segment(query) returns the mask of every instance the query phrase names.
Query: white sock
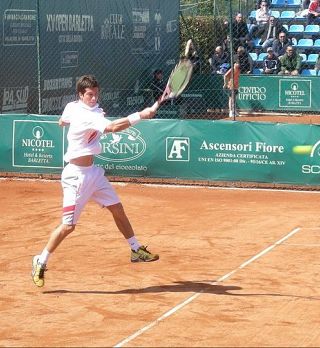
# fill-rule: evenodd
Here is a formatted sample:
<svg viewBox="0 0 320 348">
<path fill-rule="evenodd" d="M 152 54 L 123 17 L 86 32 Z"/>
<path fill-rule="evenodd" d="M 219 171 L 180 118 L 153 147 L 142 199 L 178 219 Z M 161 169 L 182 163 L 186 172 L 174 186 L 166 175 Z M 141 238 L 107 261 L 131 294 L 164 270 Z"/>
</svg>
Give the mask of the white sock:
<svg viewBox="0 0 320 348">
<path fill-rule="evenodd" d="M 129 244 L 131 249 L 135 251 L 137 251 L 141 245 L 140 244 L 137 240 L 135 236 L 132 237 L 128 239 L 127 240 Z"/>
<path fill-rule="evenodd" d="M 45 250 L 44 248 L 39 258 L 39 262 L 42 264 L 47 264 L 50 254 L 50 252 L 48 252 L 48 251 L 45 247 Z"/>
</svg>

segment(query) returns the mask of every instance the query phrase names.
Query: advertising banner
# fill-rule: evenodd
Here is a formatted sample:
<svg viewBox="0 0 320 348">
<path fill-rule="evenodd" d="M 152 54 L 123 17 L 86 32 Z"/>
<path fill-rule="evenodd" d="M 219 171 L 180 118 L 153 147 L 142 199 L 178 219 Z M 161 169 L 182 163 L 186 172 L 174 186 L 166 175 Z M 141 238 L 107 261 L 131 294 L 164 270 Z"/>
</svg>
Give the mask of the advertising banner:
<svg viewBox="0 0 320 348">
<path fill-rule="evenodd" d="M 280 124 L 252 122 L 165 120 L 155 119 L 142 122 L 121 132 L 102 135 L 101 140 L 102 153 L 96 156 L 95 163 L 105 169 L 106 175 L 127 177 L 166 178 L 206 181 L 236 181 L 304 185 L 320 185 L 320 126 L 314 125 Z M 59 128 L 57 116 L 13 115 L 2 115 L 0 119 L 0 172 L 40 173 L 55 174 L 61 173 L 64 166 L 63 157 L 67 144 L 66 140 L 67 128 Z"/>
</svg>

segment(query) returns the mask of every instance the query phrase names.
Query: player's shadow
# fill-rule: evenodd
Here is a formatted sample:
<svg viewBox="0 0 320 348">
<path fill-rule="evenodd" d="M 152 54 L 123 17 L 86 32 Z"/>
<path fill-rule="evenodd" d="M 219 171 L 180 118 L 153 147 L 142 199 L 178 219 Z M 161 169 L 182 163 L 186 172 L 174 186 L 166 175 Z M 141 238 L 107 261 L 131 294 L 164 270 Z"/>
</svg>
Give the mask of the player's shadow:
<svg viewBox="0 0 320 348">
<path fill-rule="evenodd" d="M 314 296 L 306 296 L 290 294 L 272 293 L 238 293 L 232 291 L 238 291 L 243 289 L 238 286 L 216 284 L 212 281 L 176 281 L 171 284 L 165 285 L 150 286 L 143 288 L 130 288 L 112 291 L 92 290 L 74 290 L 62 289 L 43 291 L 43 294 L 83 294 L 106 295 L 129 294 L 159 293 L 179 292 L 180 293 L 188 292 L 193 293 L 201 293 L 217 295 L 223 295 L 241 297 L 250 297 L 248 296 L 256 297 L 260 296 L 271 297 L 285 297 L 320 301 L 320 297 Z"/>
<path fill-rule="evenodd" d="M 155 293 L 176 292 L 180 292 L 205 293 L 219 295 L 234 295 L 228 291 L 232 291 L 240 290 L 243 288 L 236 286 L 230 286 L 218 284 L 214 284 L 213 282 L 197 281 L 177 281 L 172 284 L 164 285 L 151 286 L 143 288 L 130 288 L 119 290 L 111 291 L 89 290 L 73 290 L 61 289 L 57 290 L 43 291 L 44 294 L 65 294 L 69 293 L 76 294 L 118 294 L 132 294 Z"/>
</svg>

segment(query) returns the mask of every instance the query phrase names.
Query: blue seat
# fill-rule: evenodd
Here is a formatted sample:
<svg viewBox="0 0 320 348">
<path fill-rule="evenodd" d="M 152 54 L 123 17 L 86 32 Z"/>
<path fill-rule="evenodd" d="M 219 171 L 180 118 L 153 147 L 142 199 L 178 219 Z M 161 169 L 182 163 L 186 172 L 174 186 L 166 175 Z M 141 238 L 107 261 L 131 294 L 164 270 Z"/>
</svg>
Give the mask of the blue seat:
<svg viewBox="0 0 320 348">
<path fill-rule="evenodd" d="M 262 52 L 258 55 L 257 62 L 262 62 L 263 60 L 267 55 L 267 53 L 263 52 Z"/>
<path fill-rule="evenodd" d="M 318 56 L 318 54 L 312 53 L 308 55 L 307 58 L 306 63 L 312 65 L 316 63 Z"/>
<path fill-rule="evenodd" d="M 261 68 L 254 68 L 252 74 L 255 75 L 261 75 L 263 71 L 263 69 Z"/>
<path fill-rule="evenodd" d="M 301 75 L 304 76 L 317 76 L 316 70 L 314 69 L 304 69 L 301 71 Z"/>
<path fill-rule="evenodd" d="M 297 48 L 304 49 L 308 49 L 313 48 L 313 40 L 311 39 L 307 39 L 303 38 L 298 40 L 297 45 L 294 46 Z"/>
<path fill-rule="evenodd" d="M 304 33 L 304 25 L 300 24 L 293 24 L 289 26 L 289 28 L 288 33 L 292 35 L 296 35 L 299 34 L 303 35 Z"/>
<path fill-rule="evenodd" d="M 288 32 L 289 28 L 288 24 L 284 24 L 282 25 Z"/>
<path fill-rule="evenodd" d="M 284 21 L 289 21 L 294 19 L 295 17 L 295 11 L 291 10 L 285 10 L 281 12 L 280 17 L 279 19 Z"/>
<path fill-rule="evenodd" d="M 319 34 L 320 30 L 320 26 L 318 26 L 320 25 L 310 24 L 306 26 L 304 30 L 304 34 L 309 35 L 315 35 Z"/>
<path fill-rule="evenodd" d="M 299 55 L 300 55 L 302 59 L 302 63 L 306 63 L 307 59 L 307 55 L 303 53 L 299 53 Z"/>
<path fill-rule="evenodd" d="M 314 42 L 313 48 L 317 50 L 320 50 L 320 39 L 316 39 Z"/>
<path fill-rule="evenodd" d="M 273 1 L 271 3 L 272 7 L 276 8 L 274 7 L 285 7 L 286 5 L 286 0 L 271 0 Z"/>
<path fill-rule="evenodd" d="M 280 18 L 280 11 L 276 10 L 272 10 L 271 13 L 271 15 L 277 19 Z"/>
<path fill-rule="evenodd" d="M 285 5 L 286 7 L 297 8 L 297 9 L 301 7 L 301 0 L 286 0 L 286 5 Z"/>
<path fill-rule="evenodd" d="M 249 52 L 250 57 L 251 57 L 254 62 L 256 61 L 258 56 L 257 53 L 253 52 Z"/>
<path fill-rule="evenodd" d="M 261 48 L 262 45 L 260 43 L 261 39 L 259 38 L 255 38 L 253 42 L 255 48 Z"/>
<path fill-rule="evenodd" d="M 250 22 L 252 22 L 256 20 L 256 10 L 252 10 L 251 13 L 250 13 L 248 18 Z"/>
</svg>

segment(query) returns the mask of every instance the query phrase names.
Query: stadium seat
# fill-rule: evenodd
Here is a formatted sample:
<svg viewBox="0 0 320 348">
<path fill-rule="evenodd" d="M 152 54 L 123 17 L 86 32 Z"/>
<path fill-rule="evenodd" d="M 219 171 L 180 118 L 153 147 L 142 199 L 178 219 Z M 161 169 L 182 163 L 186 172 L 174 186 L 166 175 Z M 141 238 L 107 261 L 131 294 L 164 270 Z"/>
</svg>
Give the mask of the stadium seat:
<svg viewBox="0 0 320 348">
<path fill-rule="evenodd" d="M 262 52 L 258 55 L 257 62 L 262 62 L 263 60 L 267 55 L 267 53 L 263 52 Z"/>
<path fill-rule="evenodd" d="M 254 68 L 252 74 L 255 75 L 261 75 L 263 73 L 263 69 L 261 68 Z"/>
<path fill-rule="evenodd" d="M 296 48 L 305 49 L 309 49 L 313 48 L 313 40 L 311 39 L 307 39 L 303 38 L 298 40 L 297 45 L 295 45 Z"/>
<path fill-rule="evenodd" d="M 303 35 L 304 33 L 304 25 L 300 24 L 293 24 L 289 26 L 288 34 L 289 33 L 291 35 L 300 35 L 298 34 Z"/>
<path fill-rule="evenodd" d="M 272 10 L 271 13 L 271 15 L 277 19 L 280 18 L 280 11 L 276 10 Z"/>
<path fill-rule="evenodd" d="M 298 45 L 296 44 L 298 43 L 296 38 L 294 37 L 292 37 L 291 40 L 292 45 L 294 46 Z"/>
<path fill-rule="evenodd" d="M 302 59 L 302 63 L 306 63 L 307 59 L 307 55 L 303 53 L 299 53 L 299 55 L 300 55 Z"/>
<path fill-rule="evenodd" d="M 312 53 L 308 55 L 307 58 L 306 63 L 311 65 L 315 64 L 316 61 L 318 57 L 318 54 Z"/>
<path fill-rule="evenodd" d="M 292 10 L 285 10 L 281 12 L 279 19 L 282 21 L 284 21 L 289 22 L 295 18 L 295 12 Z"/>
<path fill-rule="evenodd" d="M 272 0 L 271 5 L 273 8 L 278 7 L 286 7 L 286 0 Z"/>
<path fill-rule="evenodd" d="M 297 9 L 301 7 L 301 0 L 286 0 L 286 5 L 285 5 L 286 7 L 297 8 Z"/>
<path fill-rule="evenodd" d="M 320 26 L 318 25 L 310 24 L 306 26 L 304 30 L 304 34 L 309 35 L 315 35 L 319 34 L 320 30 Z"/>
<path fill-rule="evenodd" d="M 251 13 L 250 13 L 248 18 L 251 23 L 253 23 L 256 19 L 256 10 L 252 10 Z"/>
<path fill-rule="evenodd" d="M 257 57 L 257 53 L 253 52 L 249 52 L 249 54 L 254 62 L 256 61 L 258 56 Z"/>
<path fill-rule="evenodd" d="M 261 48 L 262 45 L 260 43 L 261 39 L 259 38 L 255 38 L 253 42 L 255 48 Z"/>
<path fill-rule="evenodd" d="M 288 24 L 284 24 L 282 25 L 288 32 L 289 28 Z"/>
<path fill-rule="evenodd" d="M 320 39 L 316 39 L 314 43 L 313 48 L 317 50 L 320 50 Z"/>
<path fill-rule="evenodd" d="M 316 70 L 314 69 L 304 69 L 301 71 L 301 75 L 304 76 L 317 76 Z"/>
</svg>

